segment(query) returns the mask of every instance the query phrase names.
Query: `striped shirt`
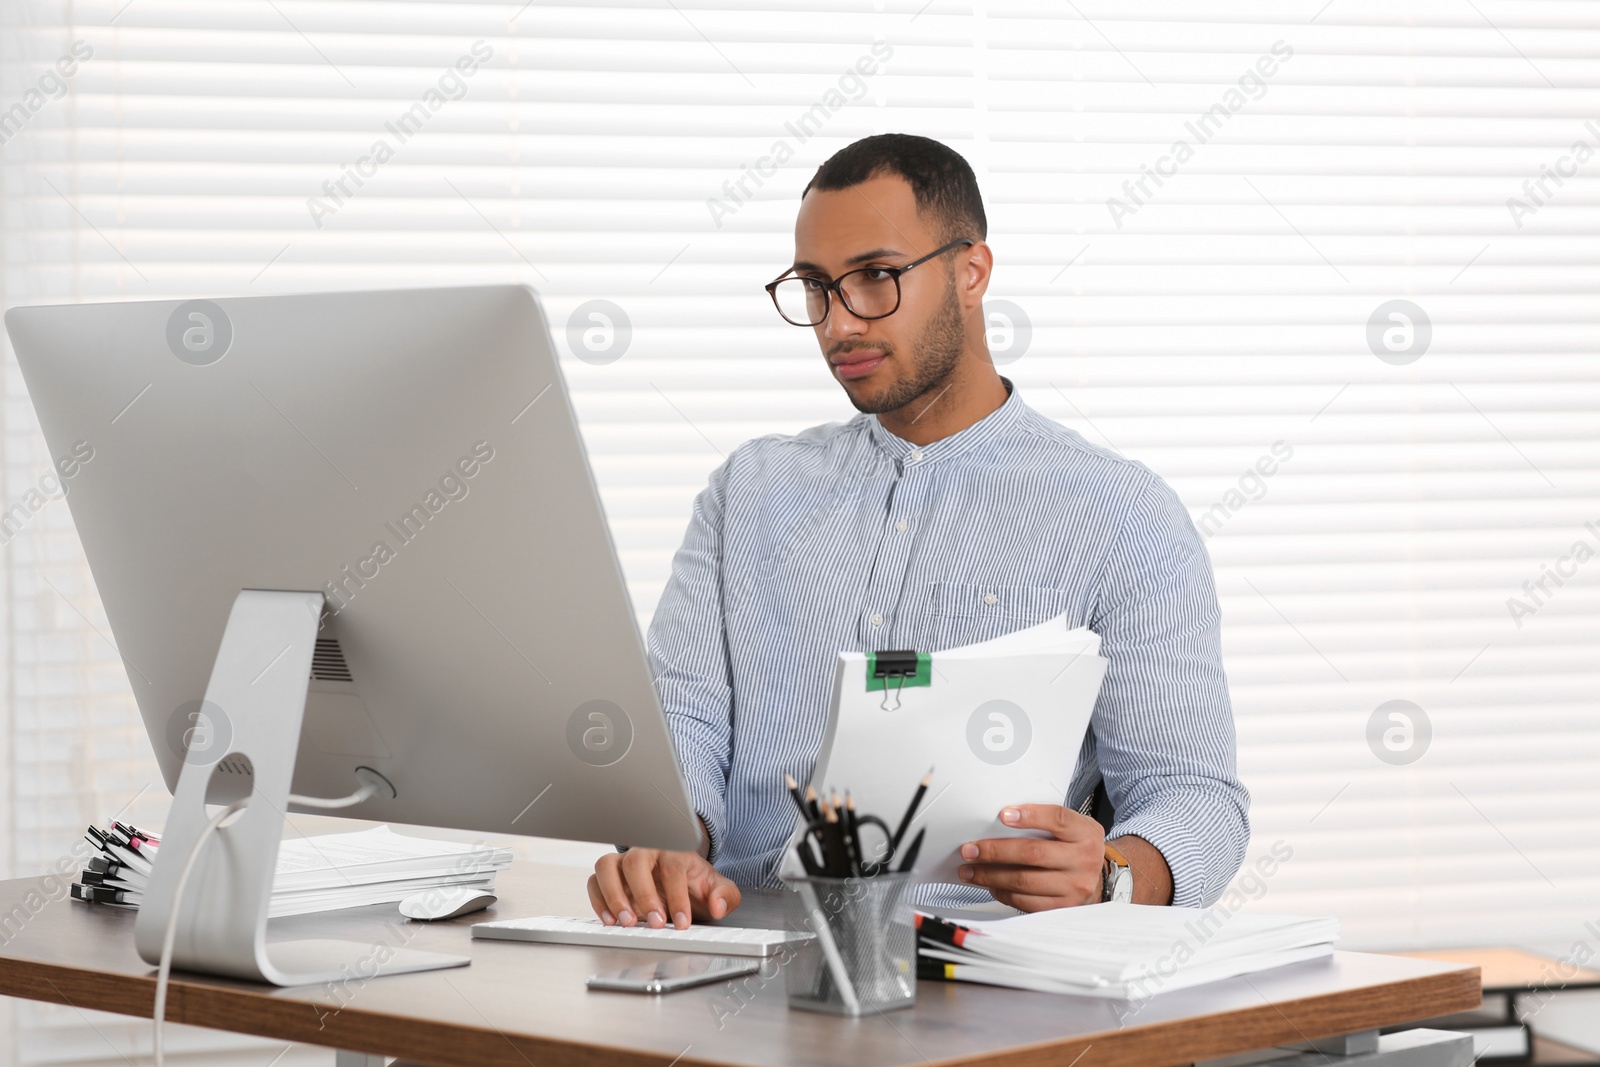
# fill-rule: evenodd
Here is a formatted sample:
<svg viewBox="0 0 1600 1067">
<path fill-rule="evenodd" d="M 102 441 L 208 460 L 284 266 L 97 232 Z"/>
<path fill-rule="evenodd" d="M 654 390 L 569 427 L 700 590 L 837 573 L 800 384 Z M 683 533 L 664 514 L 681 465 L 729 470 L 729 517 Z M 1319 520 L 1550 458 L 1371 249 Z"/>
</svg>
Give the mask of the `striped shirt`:
<svg viewBox="0 0 1600 1067">
<path fill-rule="evenodd" d="M 1114 814 L 1109 836 L 1138 835 L 1160 850 L 1173 875 L 1175 905 L 1210 906 L 1240 867 L 1248 837 L 1248 793 L 1236 777 L 1234 725 L 1220 654 L 1219 614 L 1208 556 L 1178 496 L 1148 468 L 1095 445 L 1027 406 L 1007 380 L 1008 398 L 995 412 L 951 436 L 921 447 L 898 437 L 870 415 L 743 443 L 716 469 L 700 494 L 647 637 L 652 670 L 692 799 L 708 830 L 713 864 L 738 885 L 771 885 L 796 814 L 781 775 L 807 781 L 820 751 L 839 651 L 912 648 L 934 652 L 995 637 L 1066 613 L 1069 627 L 1086 626 L 1099 634 L 1108 668 L 1064 804 L 1077 808 L 1102 780 Z M 953 905 L 991 899 L 975 886 L 944 886 L 922 892 L 921 902 Z"/>
</svg>

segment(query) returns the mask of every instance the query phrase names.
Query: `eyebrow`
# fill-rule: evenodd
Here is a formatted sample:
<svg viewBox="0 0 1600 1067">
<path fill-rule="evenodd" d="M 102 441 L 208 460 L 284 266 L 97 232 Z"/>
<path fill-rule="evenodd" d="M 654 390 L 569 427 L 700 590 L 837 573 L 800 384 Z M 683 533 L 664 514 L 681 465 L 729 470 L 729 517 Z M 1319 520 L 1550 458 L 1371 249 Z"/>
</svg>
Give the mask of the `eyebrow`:
<svg viewBox="0 0 1600 1067">
<path fill-rule="evenodd" d="M 903 252 L 890 248 L 879 248 L 858 254 L 846 260 L 846 265 L 852 266 L 872 261 L 905 256 Z M 821 267 L 808 261 L 796 261 L 789 269 L 797 271 L 815 271 L 821 273 L 825 273 Z"/>
</svg>

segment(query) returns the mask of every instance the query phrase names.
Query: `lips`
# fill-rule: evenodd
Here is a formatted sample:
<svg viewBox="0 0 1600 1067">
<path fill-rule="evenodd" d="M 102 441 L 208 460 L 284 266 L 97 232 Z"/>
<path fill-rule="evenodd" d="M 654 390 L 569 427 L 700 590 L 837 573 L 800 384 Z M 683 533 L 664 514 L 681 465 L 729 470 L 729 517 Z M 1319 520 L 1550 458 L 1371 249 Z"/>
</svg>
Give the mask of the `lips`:
<svg viewBox="0 0 1600 1067">
<path fill-rule="evenodd" d="M 836 375 L 842 379 L 859 379 L 869 374 L 888 357 L 883 352 L 860 351 L 845 354 L 833 362 Z"/>
</svg>

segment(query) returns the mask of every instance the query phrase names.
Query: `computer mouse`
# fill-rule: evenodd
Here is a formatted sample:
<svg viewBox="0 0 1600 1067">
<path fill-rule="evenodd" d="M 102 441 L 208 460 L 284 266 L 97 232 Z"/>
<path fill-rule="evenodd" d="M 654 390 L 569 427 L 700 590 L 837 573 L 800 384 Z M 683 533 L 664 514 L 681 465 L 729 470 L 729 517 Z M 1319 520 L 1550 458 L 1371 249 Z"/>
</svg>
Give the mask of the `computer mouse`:
<svg viewBox="0 0 1600 1067">
<path fill-rule="evenodd" d="M 497 897 L 494 892 L 478 887 L 442 887 L 423 891 L 404 898 L 399 904 L 399 913 L 408 918 L 421 921 L 436 921 L 450 919 L 481 910 L 496 902 Z"/>
</svg>

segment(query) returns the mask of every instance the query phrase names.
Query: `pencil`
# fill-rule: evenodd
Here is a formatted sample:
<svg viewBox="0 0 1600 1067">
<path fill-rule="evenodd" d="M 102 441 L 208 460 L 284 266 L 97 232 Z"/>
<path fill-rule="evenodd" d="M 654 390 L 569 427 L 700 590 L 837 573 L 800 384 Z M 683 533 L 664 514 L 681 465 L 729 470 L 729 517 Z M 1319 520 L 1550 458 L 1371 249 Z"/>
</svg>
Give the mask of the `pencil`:
<svg viewBox="0 0 1600 1067">
<path fill-rule="evenodd" d="M 923 842 L 926 829 L 926 827 L 919 829 L 918 834 L 914 837 L 899 866 L 897 872 L 903 873 L 914 869 L 914 865 Z"/>
<path fill-rule="evenodd" d="M 847 792 L 845 797 L 846 809 L 846 818 L 845 825 L 847 852 L 848 850 L 853 875 L 859 877 L 863 876 L 863 857 L 860 844 L 858 815 L 854 798 Z"/>
<path fill-rule="evenodd" d="M 824 825 L 822 834 L 825 874 L 830 877 L 848 876 L 848 861 L 842 850 L 841 829 L 837 812 L 826 799 L 822 799 L 821 806 Z M 842 869 L 845 875 L 839 874 Z"/>
<path fill-rule="evenodd" d="M 929 786 L 933 772 L 931 767 L 919 784 L 908 807 L 901 820 L 891 840 L 890 856 L 898 852 L 901 843 Z"/>
<path fill-rule="evenodd" d="M 810 833 L 803 833 L 795 845 L 796 854 L 806 873 L 811 876 L 819 875 L 821 870 L 810 845 Z M 792 775 L 785 773 L 785 784 L 799 811 L 803 822 L 809 823 L 813 818 L 798 784 Z"/>
<path fill-rule="evenodd" d="M 810 846 L 810 838 L 808 833 L 796 843 L 795 848 L 797 856 L 807 875 L 815 877 L 821 873 L 821 869 Z"/>
<path fill-rule="evenodd" d="M 811 817 L 806 805 L 805 799 L 795 778 L 786 772 L 785 777 L 786 786 L 803 818 L 809 821 Z"/>
</svg>

